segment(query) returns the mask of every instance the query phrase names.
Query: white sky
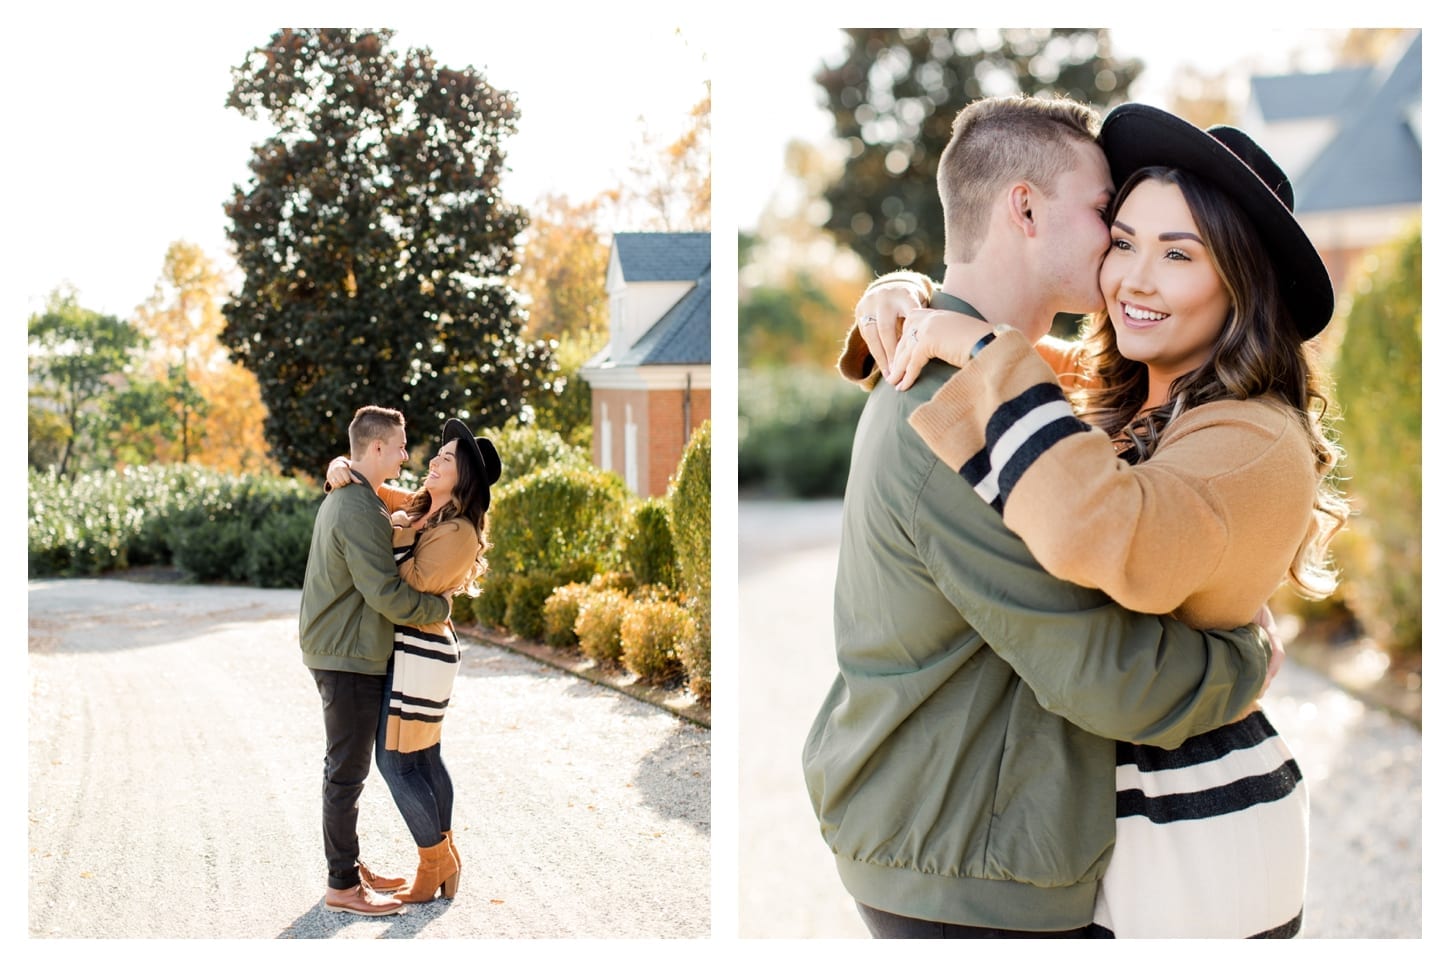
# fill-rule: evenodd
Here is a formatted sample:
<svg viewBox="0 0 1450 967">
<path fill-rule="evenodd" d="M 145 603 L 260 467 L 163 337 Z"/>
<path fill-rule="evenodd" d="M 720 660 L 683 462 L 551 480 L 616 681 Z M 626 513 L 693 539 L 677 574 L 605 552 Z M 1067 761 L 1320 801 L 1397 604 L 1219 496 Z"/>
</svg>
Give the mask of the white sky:
<svg viewBox="0 0 1450 967">
<path fill-rule="evenodd" d="M 729 198 L 729 211 L 738 225 L 753 226 L 778 181 L 784 145 L 792 138 L 814 141 L 831 137 L 830 116 L 817 106 L 819 88 L 811 78 L 822 63 L 840 63 L 843 37 L 838 28 L 802 26 L 754 40 L 744 52 L 732 51 L 720 59 L 728 71 L 730 53 L 749 62 L 750 69 L 730 72 L 731 84 L 721 84 L 716 106 L 729 102 L 751 118 L 748 135 L 751 148 L 732 160 L 730 185 L 721 177 L 716 191 Z M 1133 99 L 1165 107 L 1170 80 L 1187 64 L 1207 73 L 1241 67 L 1265 74 L 1287 69 L 1289 52 L 1331 32 L 1331 28 L 1262 28 L 1246 31 L 1238 19 L 1225 17 L 1216 25 L 1193 25 L 1190 44 L 1184 42 L 1184 32 L 1175 28 L 1144 24 L 1110 28 L 1116 57 L 1141 59 L 1145 66 L 1133 88 Z M 723 147 L 729 142 L 717 131 L 717 143 Z"/>
<path fill-rule="evenodd" d="M 0 67 L 11 98 L 4 162 L 7 187 L 5 281 L 0 287 L 0 315 L 16 323 L 43 307 L 46 295 L 64 280 L 76 285 L 82 306 L 125 317 L 152 293 L 169 243 L 185 238 L 219 257 L 226 252 L 224 204 L 234 184 L 247 183 L 251 145 L 270 133 L 264 122 L 250 122 L 225 105 L 232 68 L 282 24 L 309 21 L 303 13 L 249 16 L 245 21 L 194 21 L 190 13 L 144 23 L 127 4 L 130 19 L 71 14 L 47 7 L 46 20 L 16 32 L 29 42 L 8 46 Z M 614 17 L 561 30 L 542 3 L 523 27 L 478 13 L 493 5 L 479 4 L 433 18 L 367 15 L 367 7 L 349 6 L 351 22 L 395 27 L 394 47 L 428 46 L 441 64 L 476 67 L 492 85 L 515 92 L 521 116 L 517 135 L 505 143 L 510 170 L 503 187 L 510 200 L 527 206 L 546 193 L 561 193 L 581 202 L 620 182 L 641 130 L 641 117 L 663 140 L 683 132 L 690 108 L 705 94 L 709 68 L 698 27 L 674 33 L 679 19 L 640 22 Z"/>
</svg>

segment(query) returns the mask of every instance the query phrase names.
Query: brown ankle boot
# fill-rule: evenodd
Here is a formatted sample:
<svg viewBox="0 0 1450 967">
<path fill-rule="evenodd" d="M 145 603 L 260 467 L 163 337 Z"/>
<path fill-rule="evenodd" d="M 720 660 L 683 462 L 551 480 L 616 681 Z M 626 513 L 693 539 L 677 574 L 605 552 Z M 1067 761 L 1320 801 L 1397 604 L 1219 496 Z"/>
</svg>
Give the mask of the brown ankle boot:
<svg viewBox="0 0 1450 967">
<path fill-rule="evenodd" d="M 442 834 L 449 847 L 449 851 L 458 870 L 457 877 L 461 877 L 461 860 L 451 830 L 445 830 Z"/>
<path fill-rule="evenodd" d="M 421 903 L 433 901 L 440 891 L 445 898 L 452 898 L 456 893 L 458 878 L 458 866 L 450 852 L 448 839 L 444 839 L 434 846 L 419 848 L 419 866 L 413 882 L 403 891 L 394 894 L 392 898 L 407 903 Z"/>
</svg>

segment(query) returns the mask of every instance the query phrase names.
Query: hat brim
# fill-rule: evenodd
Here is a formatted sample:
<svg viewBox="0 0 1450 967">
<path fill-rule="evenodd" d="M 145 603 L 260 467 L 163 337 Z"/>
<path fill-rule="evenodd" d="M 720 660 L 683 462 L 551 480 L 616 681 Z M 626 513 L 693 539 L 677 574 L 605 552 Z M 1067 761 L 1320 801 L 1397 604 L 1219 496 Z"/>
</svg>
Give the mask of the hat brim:
<svg viewBox="0 0 1450 967">
<path fill-rule="evenodd" d="M 1144 167 L 1163 166 L 1187 170 L 1225 192 L 1237 203 L 1260 234 L 1275 266 L 1279 287 L 1302 339 L 1308 340 L 1322 331 L 1334 313 L 1334 293 L 1324 262 L 1292 212 L 1249 166 L 1213 135 L 1168 112 L 1143 104 L 1123 104 L 1110 111 L 1100 127 L 1099 142 L 1106 155 L 1114 183 L 1121 186 L 1132 173 Z"/>
</svg>

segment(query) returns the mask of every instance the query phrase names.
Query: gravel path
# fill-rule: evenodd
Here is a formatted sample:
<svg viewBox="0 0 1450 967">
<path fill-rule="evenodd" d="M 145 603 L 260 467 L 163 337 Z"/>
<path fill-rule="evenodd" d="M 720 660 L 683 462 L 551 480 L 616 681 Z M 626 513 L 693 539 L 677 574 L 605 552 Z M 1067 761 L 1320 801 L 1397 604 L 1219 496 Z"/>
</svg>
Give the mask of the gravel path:
<svg viewBox="0 0 1450 967">
<path fill-rule="evenodd" d="M 685 938 L 710 936 L 710 734 L 672 714 L 494 646 L 466 642 L 443 747 L 457 790 L 454 829 L 464 866 L 458 894 L 392 917 L 364 918 L 325 911 L 320 902 L 325 880 L 320 828 L 323 739 L 319 699 L 296 645 L 299 592 L 78 579 L 29 582 L 29 935 L 34 938 Z M 410 875 L 418 856 L 380 777 L 373 773 L 359 805 L 363 858 L 374 870 Z"/>
<path fill-rule="evenodd" d="M 762 938 L 851 938 L 868 936 L 837 878 L 833 861 L 818 832 L 801 779 L 800 745 L 835 672 L 830 619 L 841 505 L 834 502 L 740 504 L 740 682 L 740 936 Z M 1293 749 L 1311 787 L 1312 836 L 1304 938 L 1418 938 L 1422 932 L 1421 785 L 1421 732 L 1370 707 L 1291 660 L 1275 679 L 1264 706 Z"/>
</svg>

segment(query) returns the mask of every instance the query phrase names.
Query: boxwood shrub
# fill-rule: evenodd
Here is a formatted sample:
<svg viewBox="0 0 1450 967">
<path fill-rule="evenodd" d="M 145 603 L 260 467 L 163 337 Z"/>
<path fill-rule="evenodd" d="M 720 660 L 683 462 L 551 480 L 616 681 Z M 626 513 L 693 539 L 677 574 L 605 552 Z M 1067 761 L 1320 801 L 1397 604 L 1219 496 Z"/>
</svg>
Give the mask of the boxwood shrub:
<svg viewBox="0 0 1450 967">
<path fill-rule="evenodd" d="M 557 587 L 544 604 L 544 642 L 557 647 L 578 647 L 579 639 L 575 627 L 583 598 L 590 590 L 587 584 L 575 582 Z"/>
<path fill-rule="evenodd" d="M 551 465 L 507 484 L 495 492 L 490 511 L 491 565 L 514 574 L 542 571 L 559 572 L 568 569 L 592 573 L 614 566 L 629 495 L 619 475 L 590 468 Z"/>
<path fill-rule="evenodd" d="M 710 696 L 711 640 L 711 424 L 707 421 L 697 429 L 686 448 L 668 497 L 670 527 L 680 576 L 679 589 L 693 621 L 693 636 L 678 647 L 678 657 L 684 666 L 692 693 L 705 701 Z"/>
<path fill-rule="evenodd" d="M 496 629 L 504 627 L 513 576 L 504 572 L 490 569 L 480 582 L 480 594 L 472 599 L 474 620 L 484 627 Z"/>
<path fill-rule="evenodd" d="M 681 674 L 680 650 L 682 643 L 696 635 L 695 624 L 688 611 L 676 604 L 666 600 L 646 598 L 631 601 L 624 611 L 620 627 L 621 661 L 625 668 L 637 675 L 643 681 L 656 684 L 668 684 Z"/>
<path fill-rule="evenodd" d="M 533 571 L 526 574 L 515 576 L 510 585 L 504 622 L 509 631 L 521 637 L 533 639 L 541 639 L 544 629 L 544 604 L 555 589 L 555 579 L 553 573 L 548 571 Z"/>
<path fill-rule="evenodd" d="M 616 588 L 608 587 L 591 588 L 581 599 L 575 629 L 581 651 L 596 662 L 605 665 L 618 663 L 621 652 L 620 628 L 629 600 L 626 593 Z"/>
<path fill-rule="evenodd" d="M 678 566 L 670 528 L 668 507 L 664 499 L 650 498 L 635 504 L 624 532 L 621 548 L 621 563 L 640 584 L 662 584 L 672 588 L 677 586 L 679 581 Z"/>
</svg>

